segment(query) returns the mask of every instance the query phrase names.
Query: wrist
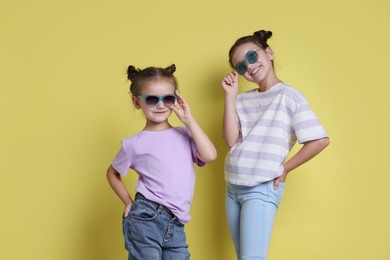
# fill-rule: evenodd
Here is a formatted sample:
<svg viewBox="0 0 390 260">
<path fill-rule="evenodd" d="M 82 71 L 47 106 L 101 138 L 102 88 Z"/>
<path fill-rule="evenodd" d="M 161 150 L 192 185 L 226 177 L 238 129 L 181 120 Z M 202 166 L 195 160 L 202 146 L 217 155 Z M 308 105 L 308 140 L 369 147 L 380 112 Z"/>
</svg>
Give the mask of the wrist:
<svg viewBox="0 0 390 260">
<path fill-rule="evenodd" d="M 236 100 L 237 96 L 238 93 L 234 92 L 235 93 L 227 92 L 225 94 L 225 99 L 227 99 Z"/>
<path fill-rule="evenodd" d="M 291 171 L 291 168 L 290 170 L 286 164 L 284 165 L 283 166 L 283 174 L 286 175 Z"/>
<path fill-rule="evenodd" d="M 197 123 L 194 117 L 191 116 L 189 117 L 184 120 L 183 121 L 184 125 L 189 129 L 191 129 L 194 125 L 198 124 Z"/>
<path fill-rule="evenodd" d="M 228 94 L 226 95 L 225 96 L 225 104 L 230 104 L 234 105 L 236 104 L 237 96 L 238 95 L 234 95 Z"/>
</svg>

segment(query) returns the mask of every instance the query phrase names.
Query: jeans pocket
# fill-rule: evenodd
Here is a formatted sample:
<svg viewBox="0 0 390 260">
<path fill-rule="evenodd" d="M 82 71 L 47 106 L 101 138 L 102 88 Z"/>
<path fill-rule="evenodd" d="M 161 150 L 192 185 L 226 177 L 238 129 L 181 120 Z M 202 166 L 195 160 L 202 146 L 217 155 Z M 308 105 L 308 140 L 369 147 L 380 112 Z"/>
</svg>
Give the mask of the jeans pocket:
<svg viewBox="0 0 390 260">
<path fill-rule="evenodd" d="M 137 220 L 145 221 L 152 220 L 157 215 L 156 208 L 152 205 L 146 201 L 142 200 L 136 200 L 134 203 L 129 215 L 132 219 Z"/>
<path fill-rule="evenodd" d="M 273 180 L 269 182 L 268 187 L 269 195 L 270 193 L 270 198 L 275 205 L 278 206 L 279 206 L 280 203 L 283 196 L 283 195 L 285 184 L 284 182 L 279 182 L 279 184 L 276 190 L 274 188 L 274 180 Z"/>
</svg>

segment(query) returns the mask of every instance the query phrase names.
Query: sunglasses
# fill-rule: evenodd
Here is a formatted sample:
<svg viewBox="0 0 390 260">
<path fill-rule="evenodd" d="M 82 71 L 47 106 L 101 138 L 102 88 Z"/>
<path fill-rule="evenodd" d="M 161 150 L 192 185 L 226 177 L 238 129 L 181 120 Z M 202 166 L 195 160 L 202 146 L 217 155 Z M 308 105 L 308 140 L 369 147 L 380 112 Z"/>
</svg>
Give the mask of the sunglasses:
<svg viewBox="0 0 390 260">
<path fill-rule="evenodd" d="M 253 64 L 257 62 L 258 60 L 259 55 L 258 55 L 257 51 L 261 49 L 256 49 L 258 50 L 251 50 L 246 53 L 244 61 L 241 61 L 236 64 L 235 69 L 236 70 L 238 74 L 243 75 L 247 72 L 248 69 L 247 64 Z"/>
<path fill-rule="evenodd" d="M 174 105 L 176 101 L 177 98 L 176 95 L 170 94 L 168 95 L 163 96 L 147 95 L 139 95 L 138 98 L 143 99 L 144 99 L 147 106 L 150 107 L 154 107 L 161 101 L 163 102 L 164 106 L 168 107 Z"/>
</svg>

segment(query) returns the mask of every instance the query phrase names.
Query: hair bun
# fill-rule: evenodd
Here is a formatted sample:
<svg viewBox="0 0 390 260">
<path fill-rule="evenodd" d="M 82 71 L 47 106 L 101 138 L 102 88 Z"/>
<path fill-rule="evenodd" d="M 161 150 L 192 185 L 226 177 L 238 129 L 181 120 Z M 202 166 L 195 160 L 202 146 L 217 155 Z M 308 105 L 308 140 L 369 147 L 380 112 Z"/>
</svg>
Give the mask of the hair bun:
<svg viewBox="0 0 390 260">
<path fill-rule="evenodd" d="M 173 64 L 170 66 L 165 68 L 166 72 L 167 70 L 172 76 L 175 71 L 176 71 L 176 67 L 175 64 Z"/>
<path fill-rule="evenodd" d="M 259 40 L 259 42 L 264 46 L 262 47 L 266 47 L 268 46 L 267 44 L 267 40 L 272 37 L 272 33 L 271 31 L 259 30 L 261 31 L 257 31 L 253 33 L 253 36 Z"/>
<path fill-rule="evenodd" d="M 140 69 L 135 68 L 133 65 L 129 65 L 127 71 L 128 79 L 132 81 L 136 75 L 140 72 Z"/>
</svg>

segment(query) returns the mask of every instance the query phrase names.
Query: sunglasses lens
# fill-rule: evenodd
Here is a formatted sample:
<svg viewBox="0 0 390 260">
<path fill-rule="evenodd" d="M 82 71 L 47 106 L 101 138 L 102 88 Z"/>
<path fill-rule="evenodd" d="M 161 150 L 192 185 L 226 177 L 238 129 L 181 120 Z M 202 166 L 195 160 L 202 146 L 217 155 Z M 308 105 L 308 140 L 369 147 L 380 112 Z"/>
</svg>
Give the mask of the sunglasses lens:
<svg viewBox="0 0 390 260">
<path fill-rule="evenodd" d="M 238 74 L 242 75 L 246 73 L 247 69 L 247 67 L 245 63 L 246 62 L 239 62 L 238 64 L 237 62 L 236 68 L 235 68 L 238 73 Z"/>
<path fill-rule="evenodd" d="M 170 106 L 174 105 L 174 104 L 176 100 L 176 96 L 172 95 L 168 95 L 164 97 L 163 101 L 165 105 L 166 106 Z"/>
<path fill-rule="evenodd" d="M 258 60 L 258 54 L 257 52 L 252 50 L 253 51 L 249 51 L 246 55 L 245 57 L 247 61 L 251 64 L 253 64 L 257 62 Z"/>
<path fill-rule="evenodd" d="M 156 96 L 147 96 L 145 100 L 146 105 L 152 107 L 156 105 L 159 101 L 159 98 Z"/>
</svg>

